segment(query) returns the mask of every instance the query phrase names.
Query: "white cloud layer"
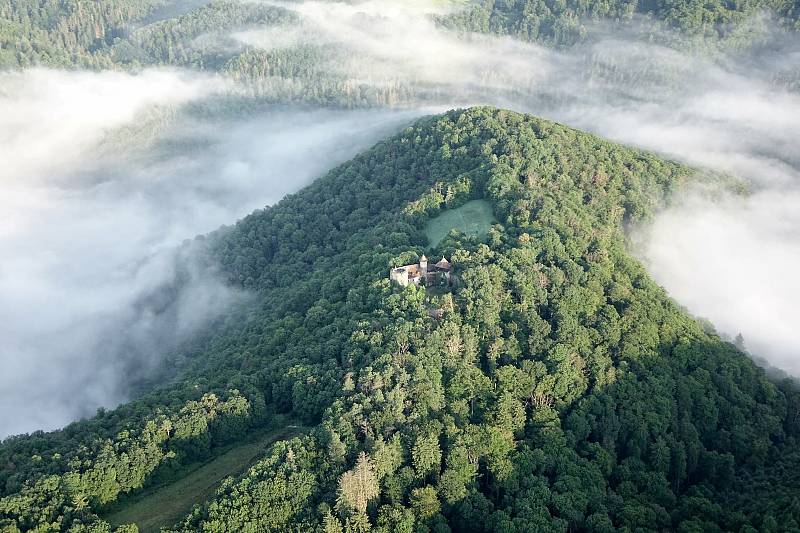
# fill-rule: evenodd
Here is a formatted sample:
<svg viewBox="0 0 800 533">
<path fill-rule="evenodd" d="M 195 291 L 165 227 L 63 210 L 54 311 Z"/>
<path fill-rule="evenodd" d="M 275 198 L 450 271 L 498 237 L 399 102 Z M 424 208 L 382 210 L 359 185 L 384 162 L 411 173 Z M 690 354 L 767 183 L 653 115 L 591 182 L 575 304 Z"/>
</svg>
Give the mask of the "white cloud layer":
<svg viewBox="0 0 800 533">
<path fill-rule="evenodd" d="M 709 318 L 720 331 L 727 333 L 730 339 L 742 331 L 748 351 L 795 375 L 800 375 L 800 341 L 798 337 L 796 300 L 800 295 L 800 280 L 796 273 L 800 258 L 800 191 L 762 190 L 745 199 L 728 197 L 714 202 L 694 197 L 662 214 L 649 229 L 650 234 L 644 252 L 651 274 L 666 286 L 674 298 L 699 315 Z"/>
<path fill-rule="evenodd" d="M 208 78 L 191 77 L 167 70 L 151 70 L 136 76 L 113 72 L 97 73 L 75 72 L 55 72 L 43 69 L 33 69 L 23 72 L 3 72 L 0 87 L 0 159 L 5 163 L 0 169 L 0 182 L 5 184 L 23 176 L 28 180 L 38 180 L 83 164 L 81 156 L 100 141 L 106 132 L 127 124 L 154 106 L 168 107 L 182 104 L 220 89 L 221 83 Z"/>
<path fill-rule="evenodd" d="M 271 112 L 245 118 L 209 118 L 180 106 L 210 98 L 223 87 L 213 80 L 178 72 L 146 71 L 137 75 L 114 73 L 91 74 L 36 70 L 0 74 L 0 129 L 3 134 L 0 207 L 0 365 L 0 436 L 38 429 L 51 429 L 124 400 L 133 369 L 143 378 L 166 353 L 240 297 L 211 276 L 194 268 L 191 256 L 173 251 L 185 238 L 211 231 L 294 191 L 411 118 L 418 112 Z M 176 278 L 176 267 L 188 264 L 192 280 L 168 306 L 149 297 Z"/>
</svg>

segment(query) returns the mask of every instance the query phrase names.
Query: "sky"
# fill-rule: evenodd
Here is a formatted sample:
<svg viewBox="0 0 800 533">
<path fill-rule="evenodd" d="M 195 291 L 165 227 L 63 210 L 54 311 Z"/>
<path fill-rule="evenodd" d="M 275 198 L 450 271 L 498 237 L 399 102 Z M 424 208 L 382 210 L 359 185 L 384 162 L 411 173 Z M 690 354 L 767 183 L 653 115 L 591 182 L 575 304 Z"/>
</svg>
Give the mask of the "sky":
<svg viewBox="0 0 800 533">
<path fill-rule="evenodd" d="M 743 334 L 748 351 L 794 375 L 800 375 L 800 336 L 796 330 L 800 284 L 792 273 L 800 252 L 800 153 L 795 148 L 800 128 L 800 95 L 773 81 L 783 71 L 800 68 L 800 45 L 790 38 L 779 38 L 767 19 L 756 21 L 769 42 L 756 53 L 733 55 L 713 61 L 656 45 L 633 42 L 626 33 L 607 31 L 596 42 L 567 51 L 557 51 L 503 37 L 451 34 L 437 27 L 427 15 L 446 9 L 445 3 L 370 1 L 358 3 L 332 2 L 273 3 L 298 11 L 301 26 L 235 29 L 228 38 L 243 47 L 271 49 L 312 43 L 340 51 L 324 68 L 353 82 L 378 87 L 395 82 L 414 88 L 419 98 L 403 102 L 398 108 L 359 111 L 286 108 L 245 115 L 198 112 L 239 89 L 231 79 L 174 69 L 146 69 L 138 73 L 61 71 L 42 69 L 0 73 L 0 336 L 0 436 L 38 429 L 53 429 L 129 398 L 126 383 L 132 367 L 146 373 L 182 341 L 245 297 L 194 266 L 191 249 L 175 250 L 177 245 L 279 200 L 421 115 L 454 107 L 488 104 L 529 112 L 701 167 L 731 173 L 749 184 L 750 195 L 714 194 L 700 188 L 687 190 L 648 225 L 634 228 L 635 253 L 672 296 L 694 314 L 708 319 L 727 337 Z M 153 305 L 149 297 L 175 279 L 177 268 L 188 268 L 191 280 L 167 307 Z"/>
</svg>

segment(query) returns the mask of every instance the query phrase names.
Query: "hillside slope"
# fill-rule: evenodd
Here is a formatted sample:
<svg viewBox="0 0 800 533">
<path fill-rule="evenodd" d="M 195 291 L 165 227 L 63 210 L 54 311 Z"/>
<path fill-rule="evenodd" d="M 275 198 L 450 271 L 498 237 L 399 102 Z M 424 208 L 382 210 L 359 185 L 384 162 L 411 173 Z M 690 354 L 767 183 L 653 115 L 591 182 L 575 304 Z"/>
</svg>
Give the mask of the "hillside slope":
<svg viewBox="0 0 800 533">
<path fill-rule="evenodd" d="M 316 426 L 307 436 L 277 443 L 240 479 L 225 481 L 213 499 L 187 516 L 176 529 L 216 531 L 603 531 L 620 530 L 743 531 L 798 530 L 798 444 L 800 397 L 790 383 L 774 383 L 739 350 L 706 331 L 669 299 L 626 250 L 624 226 L 645 220 L 694 174 L 691 169 L 534 117 L 488 108 L 472 108 L 425 119 L 334 170 L 304 190 L 196 242 L 231 283 L 254 293 L 254 302 L 168 362 L 178 379 L 140 400 L 58 432 L 13 438 L 0 445 L 0 525 L 10 530 L 108 530 L 96 514 L 121 497 L 180 472 L 180 465 L 194 461 L 268 423 L 274 412 L 285 412 Z M 452 232 L 435 250 L 426 243 L 425 224 L 442 211 L 478 197 L 490 202 L 498 221 L 483 240 Z M 400 289 L 387 281 L 388 267 L 416 261 L 422 253 L 452 258 L 457 282 L 453 287 Z M 440 321 L 428 316 L 430 307 L 444 310 Z"/>
</svg>

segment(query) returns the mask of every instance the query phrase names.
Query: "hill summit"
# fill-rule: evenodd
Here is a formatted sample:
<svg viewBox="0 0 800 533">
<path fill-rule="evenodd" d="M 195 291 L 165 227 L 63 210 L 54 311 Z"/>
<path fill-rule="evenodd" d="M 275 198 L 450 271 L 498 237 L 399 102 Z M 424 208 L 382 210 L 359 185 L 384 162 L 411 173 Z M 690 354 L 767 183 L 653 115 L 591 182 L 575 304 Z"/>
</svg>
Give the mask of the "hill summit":
<svg viewBox="0 0 800 533">
<path fill-rule="evenodd" d="M 426 118 L 332 171 L 305 189 L 197 242 L 229 283 L 255 294 L 252 303 L 168 361 L 176 379 L 130 404 L 57 432 L 10 439 L 1 446 L 0 525 L 10 529 L 107 531 L 106 512 L 154 486 L 175 481 L 192 462 L 207 460 L 286 416 L 310 428 L 304 435 L 273 443 L 252 466 L 222 482 L 215 494 L 170 527 L 175 530 L 234 531 L 714 531 L 797 530 L 799 517 L 797 440 L 800 397 L 790 383 L 776 383 L 734 346 L 707 331 L 669 298 L 628 251 L 624 227 L 644 221 L 696 173 L 690 168 L 532 116 L 488 108 L 471 108 Z M 429 223 L 472 201 L 484 201 L 491 211 L 486 232 L 451 231 L 438 243 L 428 241 Z M 401 286 L 389 280 L 390 268 L 418 264 L 421 256 L 449 258 L 448 282 Z"/>
</svg>

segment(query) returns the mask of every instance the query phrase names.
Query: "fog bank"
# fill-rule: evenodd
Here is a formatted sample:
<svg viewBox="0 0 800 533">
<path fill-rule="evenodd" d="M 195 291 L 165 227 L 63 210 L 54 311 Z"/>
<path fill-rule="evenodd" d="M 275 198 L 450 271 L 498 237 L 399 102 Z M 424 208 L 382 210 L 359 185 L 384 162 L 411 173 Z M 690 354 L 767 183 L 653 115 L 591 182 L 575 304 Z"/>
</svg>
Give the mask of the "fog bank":
<svg viewBox="0 0 800 533">
<path fill-rule="evenodd" d="M 800 280 L 795 273 L 800 260 L 800 193 L 796 190 L 784 191 L 764 190 L 745 198 L 729 197 L 713 202 L 694 196 L 659 216 L 649 230 L 650 234 L 643 252 L 652 275 L 667 287 L 673 297 L 698 315 L 709 318 L 730 340 L 741 331 L 748 351 L 793 375 L 800 375 L 800 342 L 795 321 L 797 314 L 795 299 L 800 295 Z"/>
<path fill-rule="evenodd" d="M 37 429 L 52 429 L 127 399 L 130 383 L 154 370 L 165 354 L 245 296 L 229 289 L 214 275 L 197 267 L 190 248 L 175 249 L 184 239 L 216 229 L 291 193 L 416 116 L 410 112 L 281 111 L 245 116 L 193 111 L 216 99 L 226 84 L 199 75 L 167 71 L 145 71 L 136 75 L 113 73 L 68 73 L 36 69 L 22 73 L 0 73 L 0 160 L 5 161 L 0 170 L 0 331 L 0 437 Z M 179 274 L 188 281 L 173 299 L 163 300 L 163 287 L 173 285 Z"/>
</svg>

